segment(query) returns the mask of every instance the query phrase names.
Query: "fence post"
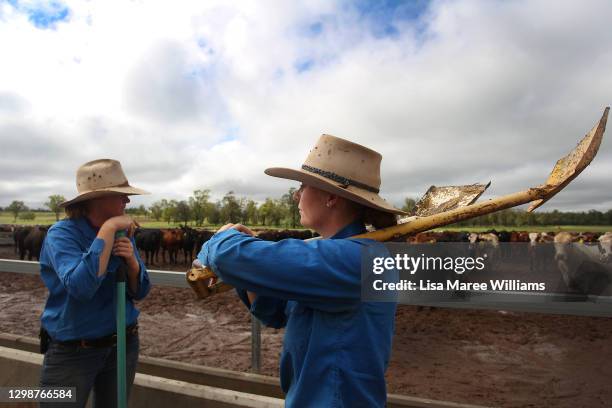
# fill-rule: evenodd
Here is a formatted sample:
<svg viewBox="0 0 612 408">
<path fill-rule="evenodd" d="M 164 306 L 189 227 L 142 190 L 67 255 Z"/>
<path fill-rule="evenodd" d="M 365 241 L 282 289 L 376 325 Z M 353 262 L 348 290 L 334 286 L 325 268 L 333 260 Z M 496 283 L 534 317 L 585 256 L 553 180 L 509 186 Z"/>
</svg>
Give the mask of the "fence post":
<svg viewBox="0 0 612 408">
<path fill-rule="evenodd" d="M 261 363 L 261 323 L 255 316 L 251 315 L 251 371 L 255 373 L 260 373 Z"/>
</svg>

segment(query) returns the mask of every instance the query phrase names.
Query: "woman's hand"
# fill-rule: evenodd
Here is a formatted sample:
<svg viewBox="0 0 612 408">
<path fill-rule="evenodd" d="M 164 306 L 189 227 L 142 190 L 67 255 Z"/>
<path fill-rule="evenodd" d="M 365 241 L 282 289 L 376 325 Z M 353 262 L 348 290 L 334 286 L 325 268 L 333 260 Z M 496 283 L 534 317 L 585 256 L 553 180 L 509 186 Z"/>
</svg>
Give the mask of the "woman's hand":
<svg viewBox="0 0 612 408">
<path fill-rule="evenodd" d="M 235 229 L 240 232 L 253 236 L 257 235 L 252 231 L 252 230 L 245 226 L 241 224 L 233 224 L 229 223 L 221 227 L 217 232 L 217 233 L 222 232 L 231 228 Z M 257 294 L 253 292 L 247 291 L 247 294 L 250 304 L 254 303 L 257 297 Z"/>
<path fill-rule="evenodd" d="M 131 229 L 136 222 L 129 216 L 125 215 L 112 217 L 105 221 L 102 227 L 112 228 L 115 232 L 118 231 Z"/>
<path fill-rule="evenodd" d="M 236 224 L 228 223 L 220 228 L 217 232 L 217 233 L 222 232 L 231 228 L 235 229 L 240 232 L 253 236 L 257 235 L 252 231 L 252 230 L 245 226 L 241 224 Z"/>
<path fill-rule="evenodd" d="M 129 269 L 133 271 L 139 271 L 139 264 L 135 255 L 134 250 L 132 243 L 130 239 L 126 237 L 120 237 L 115 239 L 112 250 L 112 254 L 124 258 Z"/>
</svg>

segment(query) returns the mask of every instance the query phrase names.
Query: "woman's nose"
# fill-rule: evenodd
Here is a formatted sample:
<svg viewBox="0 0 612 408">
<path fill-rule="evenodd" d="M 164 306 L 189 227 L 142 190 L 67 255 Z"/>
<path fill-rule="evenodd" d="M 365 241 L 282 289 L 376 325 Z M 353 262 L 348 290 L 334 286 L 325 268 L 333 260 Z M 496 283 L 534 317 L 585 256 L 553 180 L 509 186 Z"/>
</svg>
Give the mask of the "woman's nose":
<svg viewBox="0 0 612 408">
<path fill-rule="evenodd" d="M 300 194 L 300 190 L 298 190 L 293 193 L 293 197 L 292 197 L 294 202 L 299 203 L 301 192 Z"/>
<path fill-rule="evenodd" d="M 128 196 L 124 196 L 124 200 L 123 200 L 126 204 L 130 202 L 130 200 Z"/>
</svg>

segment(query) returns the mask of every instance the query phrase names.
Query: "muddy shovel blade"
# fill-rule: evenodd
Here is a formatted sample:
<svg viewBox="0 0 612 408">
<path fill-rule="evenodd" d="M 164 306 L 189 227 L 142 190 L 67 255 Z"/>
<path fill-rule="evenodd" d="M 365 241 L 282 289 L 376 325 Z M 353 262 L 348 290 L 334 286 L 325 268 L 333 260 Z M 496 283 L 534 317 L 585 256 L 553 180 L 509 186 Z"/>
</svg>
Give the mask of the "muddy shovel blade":
<svg viewBox="0 0 612 408">
<path fill-rule="evenodd" d="M 415 209 L 415 215 L 419 217 L 429 216 L 473 204 L 491 184 L 490 182 L 486 184 L 477 184 L 454 186 L 431 186 L 422 198 L 417 203 Z"/>
<path fill-rule="evenodd" d="M 551 193 L 544 198 L 532 202 L 527 211 L 531 212 L 542 205 L 565 187 L 587 167 L 596 155 L 600 146 L 605 129 L 607 118 L 610 108 L 606 107 L 602 116 L 598 123 L 593 128 L 578 144 L 569 154 L 557 161 L 545 184 L 553 187 Z"/>
</svg>

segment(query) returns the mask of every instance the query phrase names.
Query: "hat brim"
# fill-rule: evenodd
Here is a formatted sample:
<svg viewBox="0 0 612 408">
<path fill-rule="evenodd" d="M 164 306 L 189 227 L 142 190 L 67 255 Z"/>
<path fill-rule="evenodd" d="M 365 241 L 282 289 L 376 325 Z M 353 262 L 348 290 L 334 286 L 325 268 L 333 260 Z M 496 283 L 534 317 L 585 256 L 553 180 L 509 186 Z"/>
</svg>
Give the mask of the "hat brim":
<svg viewBox="0 0 612 408">
<path fill-rule="evenodd" d="M 322 176 L 301 170 L 287 168 L 274 167 L 265 169 L 265 174 L 275 177 L 298 181 L 314 187 L 342 197 L 365 206 L 386 212 L 401 215 L 408 215 L 408 213 L 394 207 L 376 193 L 350 185 L 347 187 L 341 184 L 337 183 Z"/>
<path fill-rule="evenodd" d="M 69 205 L 88 200 L 105 196 L 116 195 L 146 195 L 151 193 L 149 192 L 135 187 L 129 186 L 122 187 L 111 187 L 98 189 L 91 191 L 81 193 L 74 198 L 60 203 L 60 207 L 65 207 Z"/>
</svg>

